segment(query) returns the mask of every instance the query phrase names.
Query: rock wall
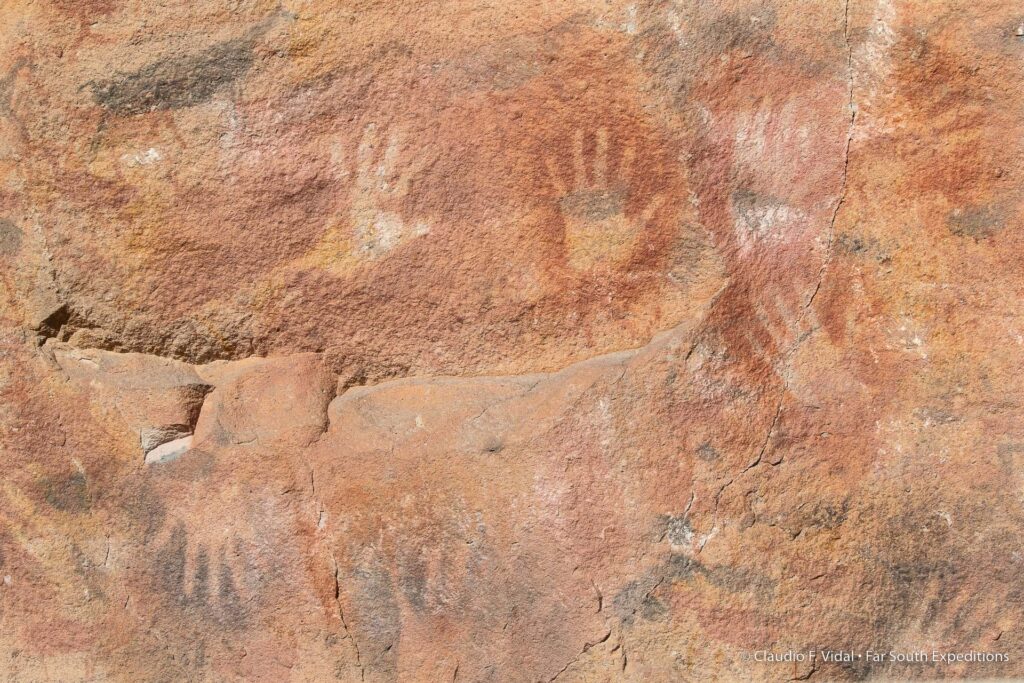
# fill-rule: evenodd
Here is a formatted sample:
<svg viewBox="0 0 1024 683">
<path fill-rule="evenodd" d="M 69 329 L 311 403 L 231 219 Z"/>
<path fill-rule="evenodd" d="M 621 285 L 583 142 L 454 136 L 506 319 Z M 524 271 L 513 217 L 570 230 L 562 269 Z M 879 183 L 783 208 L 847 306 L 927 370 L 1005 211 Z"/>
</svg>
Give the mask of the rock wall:
<svg viewBox="0 0 1024 683">
<path fill-rule="evenodd" d="M 841 680 L 1024 676 L 1024 302 L 1024 8 L 1015 0 L 733 0 L 277 1 L 0 0 L 0 673 L 5 681 L 520 681 Z M 868 652 L 929 653 L 928 661 L 871 658 Z"/>
</svg>

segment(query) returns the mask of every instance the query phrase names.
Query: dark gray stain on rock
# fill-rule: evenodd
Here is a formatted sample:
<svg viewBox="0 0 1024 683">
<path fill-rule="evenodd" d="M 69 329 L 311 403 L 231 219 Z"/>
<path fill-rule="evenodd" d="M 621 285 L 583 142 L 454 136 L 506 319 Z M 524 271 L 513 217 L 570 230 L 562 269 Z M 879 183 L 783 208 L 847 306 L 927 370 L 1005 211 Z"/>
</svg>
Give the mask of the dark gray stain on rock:
<svg viewBox="0 0 1024 683">
<path fill-rule="evenodd" d="M 235 538 L 235 547 L 230 549 L 224 547 L 220 548 L 217 564 L 218 577 L 217 602 L 219 609 L 219 620 L 229 626 L 238 627 L 244 627 L 249 617 L 249 602 L 243 601 L 238 589 L 238 582 L 244 576 L 237 576 L 227 558 L 228 552 L 237 553 L 239 544 Z"/>
<path fill-rule="evenodd" d="M 369 564 L 357 567 L 350 577 L 354 601 L 354 621 L 349 623 L 360 635 L 360 650 L 363 654 L 363 662 L 367 669 L 387 680 L 395 680 L 397 673 L 397 647 L 402 627 L 401 616 L 390 574 L 377 560 Z"/>
<path fill-rule="evenodd" d="M 1005 227 L 1006 215 L 1005 208 L 1000 205 L 990 204 L 961 206 L 950 212 L 947 218 L 947 225 L 951 232 L 957 236 L 972 238 L 976 241 L 990 238 L 1002 231 Z"/>
<path fill-rule="evenodd" d="M 708 442 L 704 442 L 697 450 L 698 457 L 705 462 L 714 462 L 720 458 L 720 453 Z"/>
<path fill-rule="evenodd" d="M 635 623 L 637 617 L 651 622 L 664 618 L 669 610 L 657 594 L 680 582 L 687 583 L 699 578 L 725 591 L 739 595 L 747 595 L 766 602 L 772 600 L 776 586 L 775 581 L 768 577 L 750 570 L 725 566 L 707 566 L 685 553 L 672 553 L 665 562 L 655 569 L 626 584 L 612 600 L 612 606 L 622 624 L 629 626 Z"/>
<path fill-rule="evenodd" d="M 168 539 L 154 553 L 153 576 L 157 589 L 167 601 L 202 619 L 216 622 L 226 628 L 244 628 L 250 615 L 251 605 L 241 599 L 238 589 L 239 579 L 228 560 L 229 553 L 237 557 L 242 555 L 236 538 L 234 548 L 222 547 L 216 555 L 211 556 L 210 548 L 192 538 L 182 522 L 174 524 Z M 187 561 L 191 550 L 193 559 L 192 566 Z"/>
<path fill-rule="evenodd" d="M 158 549 L 155 555 L 155 577 L 158 587 L 162 589 L 164 593 L 176 602 L 183 602 L 187 599 L 185 584 L 186 553 L 188 540 L 187 533 L 183 524 L 177 523 L 166 543 Z"/>
<path fill-rule="evenodd" d="M 78 514 L 88 511 L 91 504 L 87 483 L 85 475 L 80 472 L 76 472 L 67 477 L 54 480 L 50 480 L 45 483 L 45 499 L 52 507 L 63 512 Z"/>
<path fill-rule="evenodd" d="M 646 606 L 652 599 L 657 600 L 652 594 L 660 585 L 661 581 L 652 574 L 647 574 L 626 584 L 613 599 L 612 606 L 614 611 L 624 625 L 629 626 L 635 623 L 637 615 L 644 616 Z"/>
<path fill-rule="evenodd" d="M 718 11 L 714 3 L 677 3 L 670 0 L 648 0 L 639 5 L 640 26 L 634 49 L 640 62 L 652 76 L 655 87 L 667 96 L 668 100 L 676 109 L 683 110 L 689 105 L 691 84 L 701 76 L 702 64 L 725 55 L 738 52 L 750 56 L 774 56 L 780 51 L 773 38 L 777 20 L 774 10 L 767 7 L 751 8 L 729 12 Z"/>
<path fill-rule="evenodd" d="M 699 575 L 712 584 L 724 590 L 738 594 L 751 594 L 768 600 L 775 589 L 775 582 L 768 577 L 740 567 L 719 566 L 709 567 L 684 554 L 674 553 L 667 562 L 665 568 L 665 575 L 668 579 L 676 581 L 687 581 Z"/>
<path fill-rule="evenodd" d="M 872 258 L 880 264 L 885 265 L 892 261 L 891 250 L 874 237 L 866 237 L 849 233 L 843 233 L 838 235 L 835 241 L 836 250 L 840 253 L 859 258 Z"/>
<path fill-rule="evenodd" d="M 836 248 L 844 253 L 855 255 L 861 255 L 866 253 L 873 249 L 877 244 L 877 240 L 872 238 L 866 239 L 860 236 L 844 233 L 838 236 L 836 240 Z"/>
<path fill-rule="evenodd" d="M 756 12 L 746 11 L 724 12 L 714 17 L 701 30 L 702 41 L 706 41 L 710 54 L 720 54 L 737 50 L 759 55 L 768 53 L 776 47 L 773 36 L 777 21 L 775 11 L 769 7 L 759 7 Z"/>
<path fill-rule="evenodd" d="M 400 572 L 399 577 L 399 585 L 405 597 L 416 611 L 423 612 L 427 609 L 428 589 L 428 583 L 427 566 L 417 549 L 412 548 L 400 552 L 399 561 Z"/>
<path fill-rule="evenodd" d="M 610 191 L 606 190 L 582 190 L 570 193 L 560 201 L 561 208 L 572 216 L 583 219 L 595 221 L 602 220 L 625 212 L 626 192 L 621 188 L 616 188 Z"/>
<path fill-rule="evenodd" d="M 23 236 L 22 231 L 12 222 L 6 219 L 0 219 L 0 256 L 7 256 L 14 255 L 20 250 Z"/>
<path fill-rule="evenodd" d="M 1022 471 L 1018 464 L 1024 455 L 1024 442 L 1009 441 L 997 444 L 997 455 L 1001 464 L 1009 475 L 1015 474 Z"/>
<path fill-rule="evenodd" d="M 119 73 L 109 80 L 86 83 L 92 92 L 94 101 L 103 108 L 120 116 L 132 116 L 154 111 L 178 109 L 192 106 L 208 101 L 217 91 L 245 74 L 253 65 L 253 40 L 237 39 L 215 45 L 197 54 L 160 60 L 132 73 Z"/>
</svg>

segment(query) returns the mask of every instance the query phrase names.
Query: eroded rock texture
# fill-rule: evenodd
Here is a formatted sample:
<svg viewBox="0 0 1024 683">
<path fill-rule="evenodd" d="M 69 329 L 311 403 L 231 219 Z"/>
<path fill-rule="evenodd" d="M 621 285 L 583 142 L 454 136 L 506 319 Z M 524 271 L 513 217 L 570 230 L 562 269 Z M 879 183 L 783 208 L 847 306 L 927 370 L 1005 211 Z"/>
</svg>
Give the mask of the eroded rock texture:
<svg viewBox="0 0 1024 683">
<path fill-rule="evenodd" d="M 1024 236 L 1024 7 L 1012 0 L 750 0 L 266 1 L 0 0 L 0 673 L 9 681 L 531 681 L 828 680 L 1024 676 L 1024 383 Z M 754 651 L 881 650 L 1003 653 L 1004 662 L 755 662 Z"/>
</svg>

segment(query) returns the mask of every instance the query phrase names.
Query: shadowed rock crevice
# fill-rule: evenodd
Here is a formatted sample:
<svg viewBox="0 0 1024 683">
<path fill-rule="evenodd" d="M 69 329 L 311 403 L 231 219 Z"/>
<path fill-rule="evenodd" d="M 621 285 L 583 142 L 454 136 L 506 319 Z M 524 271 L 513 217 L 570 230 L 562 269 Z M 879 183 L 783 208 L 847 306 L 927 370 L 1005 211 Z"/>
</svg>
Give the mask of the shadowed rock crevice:
<svg viewBox="0 0 1024 683">
<path fill-rule="evenodd" d="M 67 305 L 60 305 L 57 309 L 40 321 L 36 330 L 42 343 L 47 339 L 58 339 L 61 341 L 66 341 L 63 332 L 65 327 L 72 318 L 72 314 Z"/>
</svg>

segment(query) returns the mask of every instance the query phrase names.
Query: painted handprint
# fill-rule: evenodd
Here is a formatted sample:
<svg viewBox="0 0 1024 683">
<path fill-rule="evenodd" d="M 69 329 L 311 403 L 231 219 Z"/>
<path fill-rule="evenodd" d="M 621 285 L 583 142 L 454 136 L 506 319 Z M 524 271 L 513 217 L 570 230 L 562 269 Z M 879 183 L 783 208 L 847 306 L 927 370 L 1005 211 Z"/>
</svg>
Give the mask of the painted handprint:
<svg viewBox="0 0 1024 683">
<path fill-rule="evenodd" d="M 565 222 L 565 244 L 569 265 L 580 272 L 599 267 L 606 268 L 621 267 L 627 263 L 640 241 L 644 230 L 664 202 L 661 194 L 650 197 L 638 215 L 628 215 L 635 148 L 628 146 L 623 147 L 616 169 L 609 169 L 609 137 L 607 129 L 601 128 L 595 134 L 595 149 L 590 169 L 588 169 L 584 150 L 585 136 L 583 131 L 577 131 L 573 141 L 573 178 L 571 184 L 567 182 L 557 162 L 550 158 L 546 161 L 551 183 L 559 197 L 559 207 Z"/>
<path fill-rule="evenodd" d="M 412 181 L 426 165 L 427 157 L 421 154 L 401 165 L 400 159 L 403 143 L 401 130 L 390 130 L 385 137 L 378 130 L 376 124 L 371 124 L 365 129 L 356 153 L 354 168 L 354 184 L 350 200 L 350 218 L 354 229 L 355 249 L 357 255 L 370 259 L 381 257 L 406 239 L 427 234 L 430 226 L 424 221 L 411 222 L 401 214 L 401 204 L 409 193 Z"/>
<path fill-rule="evenodd" d="M 274 500 L 251 490 L 244 482 L 204 475 L 191 484 L 181 481 L 172 473 L 154 469 L 154 493 L 167 511 L 158 528 L 146 544 L 153 560 L 153 578 L 159 591 L 172 603 L 197 612 L 226 625 L 243 626 L 257 602 L 259 592 L 267 590 L 267 583 L 276 573 L 277 560 L 273 555 L 285 552 L 275 542 L 290 516 Z M 207 459 L 212 456 L 193 451 L 192 456 Z"/>
<path fill-rule="evenodd" d="M 734 329 L 738 333 L 734 343 L 740 350 L 744 358 L 762 363 L 771 368 L 781 379 L 785 378 L 792 355 L 798 346 L 821 326 L 813 306 L 801 307 L 797 300 L 797 293 L 780 291 L 773 296 L 754 299 L 749 302 L 749 311 L 738 322 Z"/>
<path fill-rule="evenodd" d="M 183 522 L 177 522 L 165 530 L 161 538 L 162 544 L 157 547 L 157 556 L 161 562 L 160 579 L 168 597 L 186 606 L 204 609 L 215 609 L 221 619 L 241 623 L 246 615 L 244 607 L 245 603 L 241 597 L 239 582 L 245 575 L 245 546 L 239 537 L 226 534 L 224 538 L 214 540 L 214 545 L 207 545 L 207 538 L 198 538 L 190 534 Z"/>
</svg>

